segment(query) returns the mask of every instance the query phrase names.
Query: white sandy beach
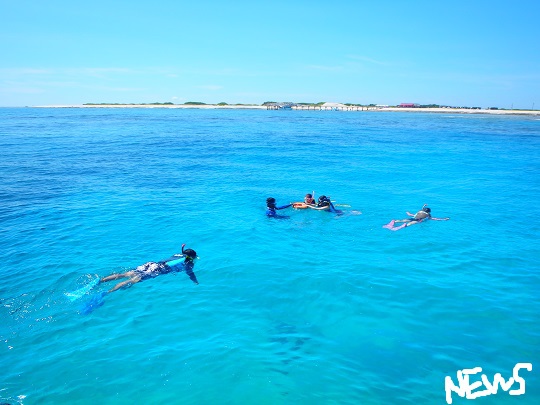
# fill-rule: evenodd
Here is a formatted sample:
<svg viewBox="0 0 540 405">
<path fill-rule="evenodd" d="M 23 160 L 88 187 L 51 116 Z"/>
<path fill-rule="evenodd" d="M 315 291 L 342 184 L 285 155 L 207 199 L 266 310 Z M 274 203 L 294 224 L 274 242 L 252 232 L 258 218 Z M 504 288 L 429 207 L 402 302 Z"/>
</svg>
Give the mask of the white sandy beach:
<svg viewBox="0 0 540 405">
<path fill-rule="evenodd" d="M 447 113 L 470 114 L 481 114 L 504 115 L 540 115 L 540 110 L 501 110 L 473 109 L 445 108 L 408 108 L 388 107 L 386 108 L 382 108 L 371 110 L 369 111 L 404 112 L 413 112 L 436 113 Z"/>
<path fill-rule="evenodd" d="M 342 108 L 337 108 L 336 111 L 342 111 L 394 112 L 429 113 L 475 114 L 506 115 L 540 115 L 540 110 L 502 110 L 446 108 L 413 108 L 391 107 L 364 107 L 363 111 L 355 107 L 349 107 L 345 106 Z M 139 104 L 86 104 L 84 105 L 59 105 L 35 106 L 35 108 L 140 108 L 163 109 L 241 109 L 266 110 L 268 106 L 258 105 L 214 105 L 210 104 L 194 105 L 190 105 L 181 104 L 177 105 Z M 310 110 L 320 110 L 325 111 L 325 109 L 314 106 L 310 106 Z M 293 106 L 293 110 L 298 109 Z"/>
<path fill-rule="evenodd" d="M 216 105 L 208 104 L 198 105 L 172 104 L 174 105 L 166 104 L 86 104 L 82 105 L 58 105 L 36 106 L 34 108 L 133 108 L 176 109 L 262 109 L 266 110 L 267 106 L 255 105 Z"/>
</svg>

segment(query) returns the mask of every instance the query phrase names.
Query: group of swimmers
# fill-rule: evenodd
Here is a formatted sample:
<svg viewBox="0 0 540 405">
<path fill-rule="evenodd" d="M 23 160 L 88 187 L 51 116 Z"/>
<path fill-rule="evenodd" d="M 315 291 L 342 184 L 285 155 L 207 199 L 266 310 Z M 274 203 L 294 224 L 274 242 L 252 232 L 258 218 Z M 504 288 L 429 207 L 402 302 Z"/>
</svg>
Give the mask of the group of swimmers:
<svg viewBox="0 0 540 405">
<path fill-rule="evenodd" d="M 313 194 L 307 193 L 303 203 L 292 203 L 277 207 L 275 198 L 271 197 L 267 198 L 266 202 L 267 206 L 266 214 L 268 217 L 285 218 L 289 217 L 277 214 L 277 210 L 285 209 L 290 207 L 299 208 L 309 208 L 319 210 L 326 210 L 332 212 L 339 213 L 342 211 L 336 210 L 331 200 L 327 196 L 323 195 L 316 201 L 313 196 Z M 382 227 L 393 231 L 397 231 L 406 227 L 420 223 L 429 220 L 445 221 L 451 218 L 436 218 L 431 216 L 431 210 L 425 203 L 422 208 L 414 214 L 407 211 L 406 214 L 409 215 L 409 218 L 395 220 L 395 218 Z M 398 222 L 402 225 L 395 226 Z"/>
<path fill-rule="evenodd" d="M 182 244 L 181 254 L 174 254 L 171 258 L 157 262 L 148 262 L 139 266 L 133 270 L 121 273 L 117 273 L 101 278 L 99 283 L 122 279 L 127 279 L 118 283 L 113 287 L 101 295 L 101 299 L 106 294 L 111 293 L 122 288 L 127 288 L 139 282 L 165 274 L 184 271 L 195 284 L 199 284 L 193 269 L 197 258 L 197 253 L 192 249 L 185 249 L 185 244 Z M 322 195 L 317 203 L 311 194 L 307 194 L 304 203 L 311 208 L 316 209 L 320 209 L 335 210 L 335 209 L 330 199 Z M 284 209 L 293 205 L 293 203 L 283 206 L 277 207 L 275 198 L 267 198 L 267 216 L 277 216 L 276 210 Z"/>
<path fill-rule="evenodd" d="M 318 210 L 323 210 L 336 213 L 341 213 L 341 211 L 336 209 L 329 197 L 321 195 L 316 202 L 313 194 L 307 193 L 304 199 L 304 202 L 290 203 L 286 205 L 282 206 L 276 206 L 276 199 L 272 197 L 266 198 L 266 203 L 267 207 L 266 214 L 268 217 L 285 218 L 289 217 L 277 214 L 276 210 L 286 209 L 290 207 L 299 208 L 308 208 Z"/>
<path fill-rule="evenodd" d="M 182 244 L 181 253 L 173 255 L 171 258 L 157 262 L 148 262 L 128 272 L 112 274 L 99 280 L 100 283 L 126 278 L 126 280 L 120 282 L 103 294 L 107 294 L 122 288 L 126 288 L 139 282 L 165 274 L 184 271 L 195 284 L 199 284 L 193 270 L 197 257 L 197 253 L 192 249 L 185 249 L 185 244 Z M 266 199 L 267 207 L 266 215 L 269 217 L 277 217 L 286 218 L 288 217 L 278 215 L 276 211 L 288 208 L 296 205 L 298 209 L 302 204 L 301 208 L 309 208 L 319 210 L 326 210 L 332 212 L 342 212 L 335 209 L 331 199 L 323 195 L 316 201 L 313 195 L 308 193 L 305 197 L 303 203 L 293 203 L 277 207 L 275 198 L 270 197 Z M 409 218 L 404 219 L 392 220 L 382 227 L 392 231 L 396 231 L 428 220 L 446 221 L 451 218 L 436 218 L 431 216 L 431 210 L 425 203 L 421 209 L 414 214 L 406 212 Z M 397 222 L 402 225 L 396 226 Z"/>
<path fill-rule="evenodd" d="M 313 194 L 307 193 L 304 199 L 304 202 L 292 203 L 277 207 L 275 198 L 271 197 L 266 199 L 266 203 L 267 207 L 266 214 L 268 217 L 281 218 L 288 218 L 287 216 L 279 215 L 276 211 L 291 207 L 298 208 L 309 208 L 317 210 L 324 210 L 336 213 L 341 213 L 341 211 L 337 210 L 331 200 L 325 195 L 320 196 L 316 202 Z M 413 214 L 409 212 L 406 212 L 409 218 L 404 219 L 392 220 L 387 224 L 382 227 L 394 231 L 402 229 L 406 227 L 420 223 L 426 220 L 446 221 L 450 218 L 436 218 L 431 216 L 431 210 L 425 203 L 421 210 Z M 395 226 L 396 223 L 400 223 L 403 225 Z"/>
</svg>

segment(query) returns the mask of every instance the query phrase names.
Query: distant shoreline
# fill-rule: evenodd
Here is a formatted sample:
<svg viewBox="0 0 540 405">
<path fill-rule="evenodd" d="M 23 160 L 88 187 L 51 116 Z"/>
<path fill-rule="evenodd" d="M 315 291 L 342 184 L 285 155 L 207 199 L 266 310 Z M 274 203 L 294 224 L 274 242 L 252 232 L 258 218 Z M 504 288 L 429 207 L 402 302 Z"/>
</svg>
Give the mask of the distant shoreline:
<svg viewBox="0 0 540 405">
<path fill-rule="evenodd" d="M 223 110 L 238 109 L 263 110 L 267 110 L 267 106 L 261 105 L 222 105 L 202 104 L 198 105 L 186 104 L 175 105 L 157 104 L 86 104 L 84 105 L 58 105 L 34 106 L 28 108 L 126 108 L 166 109 L 219 109 Z M 449 108 L 426 108 L 418 107 L 414 108 L 398 107 L 364 107 L 366 110 L 350 109 L 352 110 L 342 109 L 338 111 L 378 112 L 389 112 L 436 113 L 469 114 L 510 115 L 540 115 L 540 110 L 515 110 L 471 109 Z M 329 109 L 315 107 L 311 107 L 309 111 L 331 111 Z M 307 111 L 307 109 L 298 108 L 293 107 L 292 110 L 303 110 Z"/>
<path fill-rule="evenodd" d="M 470 114 L 479 114 L 502 115 L 540 115 L 540 110 L 498 110 L 476 109 L 443 108 L 403 108 L 394 107 L 390 108 L 383 108 L 372 111 L 403 112 L 413 112 L 436 113 Z"/>
</svg>

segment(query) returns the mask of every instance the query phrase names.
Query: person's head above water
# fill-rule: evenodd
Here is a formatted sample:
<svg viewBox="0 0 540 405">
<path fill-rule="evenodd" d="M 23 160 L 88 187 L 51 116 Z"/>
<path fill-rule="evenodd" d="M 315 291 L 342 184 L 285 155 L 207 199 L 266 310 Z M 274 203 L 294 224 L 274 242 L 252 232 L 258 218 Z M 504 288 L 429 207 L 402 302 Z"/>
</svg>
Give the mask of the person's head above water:
<svg viewBox="0 0 540 405">
<path fill-rule="evenodd" d="M 192 249 L 185 249 L 184 252 L 183 252 L 187 260 L 188 259 L 193 260 L 197 258 L 197 253 Z"/>
<path fill-rule="evenodd" d="M 197 258 L 197 254 L 193 249 L 187 248 L 189 249 L 184 249 L 185 244 L 183 244 L 182 247 L 182 254 L 184 254 L 186 259 L 186 260 L 190 260 L 192 261 Z"/>
<path fill-rule="evenodd" d="M 431 211 L 431 209 L 429 207 L 425 206 L 424 206 L 421 211 L 423 211 L 429 214 Z"/>
<path fill-rule="evenodd" d="M 330 202 L 330 200 L 327 196 L 323 195 L 321 195 L 318 199 L 319 203 L 324 202 Z"/>
<path fill-rule="evenodd" d="M 270 197 L 266 199 L 266 203 L 268 207 L 272 208 L 274 207 L 276 202 L 275 198 Z"/>
<path fill-rule="evenodd" d="M 312 194 L 308 193 L 305 195 L 304 202 L 307 204 L 315 204 L 315 199 L 314 199 Z"/>
</svg>

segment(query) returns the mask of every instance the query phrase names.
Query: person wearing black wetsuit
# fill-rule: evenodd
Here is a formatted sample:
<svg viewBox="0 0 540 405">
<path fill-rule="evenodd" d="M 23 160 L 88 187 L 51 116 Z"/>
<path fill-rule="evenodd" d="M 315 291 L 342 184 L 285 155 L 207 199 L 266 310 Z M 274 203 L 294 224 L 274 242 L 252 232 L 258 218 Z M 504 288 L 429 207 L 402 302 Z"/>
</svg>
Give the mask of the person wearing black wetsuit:
<svg viewBox="0 0 540 405">
<path fill-rule="evenodd" d="M 182 254 L 175 254 L 169 259 L 158 262 L 149 262 L 137 267 L 136 269 L 123 273 L 118 273 L 102 278 L 99 283 L 124 278 L 128 278 L 128 280 L 119 283 L 108 291 L 110 293 L 124 287 L 129 287 L 134 284 L 144 280 L 173 272 L 178 272 L 185 271 L 188 276 L 195 284 L 199 284 L 197 279 L 193 271 L 194 265 L 194 261 L 197 257 L 197 253 L 192 249 L 184 249 L 185 244 L 182 245 Z"/>
<path fill-rule="evenodd" d="M 326 195 L 322 195 L 318 198 L 318 202 L 316 206 L 311 208 L 322 210 L 327 210 L 334 213 L 338 213 L 341 211 L 336 210 L 334 206 L 329 197 L 325 196 Z"/>
</svg>

